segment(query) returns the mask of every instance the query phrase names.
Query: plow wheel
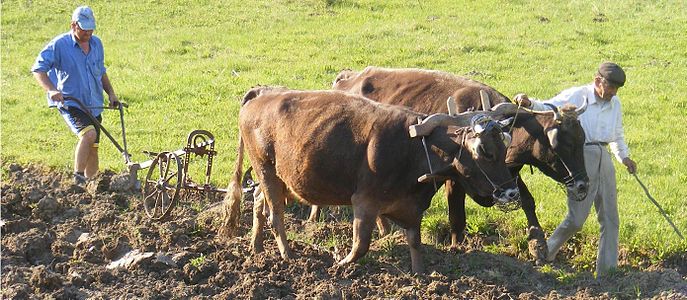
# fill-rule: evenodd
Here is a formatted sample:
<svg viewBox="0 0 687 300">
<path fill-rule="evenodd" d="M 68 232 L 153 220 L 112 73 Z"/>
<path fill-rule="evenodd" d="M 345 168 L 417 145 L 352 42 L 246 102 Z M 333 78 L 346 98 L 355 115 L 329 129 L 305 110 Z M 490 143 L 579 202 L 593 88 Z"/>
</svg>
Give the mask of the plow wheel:
<svg viewBox="0 0 687 300">
<path fill-rule="evenodd" d="M 153 220 L 159 220 L 169 215 L 179 199 L 180 192 L 182 181 L 182 165 L 181 160 L 176 154 L 169 152 L 161 152 L 153 161 L 150 167 L 145 180 L 145 185 L 143 189 L 143 202 L 146 214 Z"/>
</svg>

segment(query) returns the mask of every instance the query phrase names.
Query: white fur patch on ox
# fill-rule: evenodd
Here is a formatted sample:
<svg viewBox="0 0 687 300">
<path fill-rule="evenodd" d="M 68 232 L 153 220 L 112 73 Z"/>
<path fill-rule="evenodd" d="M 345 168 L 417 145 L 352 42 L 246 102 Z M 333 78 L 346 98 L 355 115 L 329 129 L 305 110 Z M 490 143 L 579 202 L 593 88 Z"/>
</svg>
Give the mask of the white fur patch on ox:
<svg viewBox="0 0 687 300">
<path fill-rule="evenodd" d="M 482 143 L 481 138 L 477 137 L 479 138 L 475 138 L 470 144 L 470 150 L 472 153 L 472 155 L 475 160 L 479 159 L 479 152 L 478 150 Z"/>
<path fill-rule="evenodd" d="M 552 148 L 556 148 L 557 144 L 558 130 L 557 128 L 553 128 L 546 131 L 546 133 L 552 147 Z"/>
</svg>

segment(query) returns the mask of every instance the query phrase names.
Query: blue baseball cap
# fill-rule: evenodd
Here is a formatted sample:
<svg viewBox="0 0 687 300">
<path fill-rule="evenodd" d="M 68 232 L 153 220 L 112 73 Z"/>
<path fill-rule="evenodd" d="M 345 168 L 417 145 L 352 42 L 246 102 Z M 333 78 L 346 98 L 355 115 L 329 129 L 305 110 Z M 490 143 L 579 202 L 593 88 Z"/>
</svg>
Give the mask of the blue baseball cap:
<svg viewBox="0 0 687 300">
<path fill-rule="evenodd" d="M 80 28 L 84 30 L 95 30 L 96 26 L 95 19 L 93 12 L 91 8 L 87 6 L 80 6 L 75 9 L 72 16 L 72 21 L 76 21 Z"/>
</svg>

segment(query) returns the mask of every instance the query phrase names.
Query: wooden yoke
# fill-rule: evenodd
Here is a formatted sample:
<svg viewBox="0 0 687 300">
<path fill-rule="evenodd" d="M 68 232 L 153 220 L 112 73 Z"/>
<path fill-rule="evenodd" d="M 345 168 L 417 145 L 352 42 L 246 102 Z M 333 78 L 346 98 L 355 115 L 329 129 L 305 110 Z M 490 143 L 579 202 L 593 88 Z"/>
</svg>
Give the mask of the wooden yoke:
<svg viewBox="0 0 687 300">
<path fill-rule="evenodd" d="M 519 110 L 524 112 L 539 113 L 553 113 L 549 111 L 545 112 L 534 112 L 526 109 L 520 108 L 516 105 L 511 103 L 500 103 L 488 111 L 471 111 L 465 112 L 455 115 L 451 115 L 439 113 L 433 114 L 423 120 L 418 124 L 409 126 L 409 133 L 410 137 L 425 136 L 429 135 L 438 126 L 455 126 L 462 127 L 471 126 L 470 122 L 471 118 L 479 114 L 487 115 L 497 119 L 504 116 L 514 114 Z M 447 101 L 450 102 L 451 98 Z"/>
</svg>

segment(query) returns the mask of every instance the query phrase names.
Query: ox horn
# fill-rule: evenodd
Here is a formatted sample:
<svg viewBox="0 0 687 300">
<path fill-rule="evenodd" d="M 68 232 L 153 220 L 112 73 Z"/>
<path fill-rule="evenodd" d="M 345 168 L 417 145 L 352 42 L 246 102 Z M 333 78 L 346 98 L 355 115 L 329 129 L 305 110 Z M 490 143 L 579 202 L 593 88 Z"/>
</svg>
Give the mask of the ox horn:
<svg viewBox="0 0 687 300">
<path fill-rule="evenodd" d="M 524 111 L 524 109 L 520 108 L 516 105 L 512 103 L 508 103 L 504 102 L 496 105 L 492 107 L 490 111 L 497 115 L 511 115 L 517 113 L 519 109 Z"/>
<path fill-rule="evenodd" d="M 491 105 L 490 101 L 489 96 L 486 91 L 482 90 L 479 91 L 482 106 L 482 110 L 487 111 L 488 111 L 491 109 Z"/>
<path fill-rule="evenodd" d="M 497 105 L 493 107 L 491 111 L 498 115 L 502 115 L 507 116 L 512 115 L 518 112 L 522 113 L 541 114 L 558 114 L 558 109 L 554 106 L 550 104 L 546 104 L 552 106 L 552 110 L 538 111 L 522 107 L 519 106 L 513 103 L 504 103 L 497 104 Z"/>
<path fill-rule="evenodd" d="M 557 107 L 551 104 L 543 103 L 552 109 L 551 110 L 541 111 L 537 111 L 522 107 L 518 107 L 516 104 L 510 103 L 500 103 L 492 108 L 492 112 L 493 111 L 497 113 L 497 115 L 504 115 L 506 116 L 515 114 L 518 110 L 524 112 L 535 114 L 554 114 L 554 120 L 559 120 L 560 114 Z M 588 105 L 588 100 L 586 96 L 584 99 L 583 105 L 575 109 L 578 116 L 583 113 L 586 109 Z"/>
<path fill-rule="evenodd" d="M 454 98 L 450 96 L 449 96 L 447 100 L 447 102 L 448 114 L 452 116 L 457 114 L 457 106 Z"/>
<path fill-rule="evenodd" d="M 554 105 L 550 103 L 542 103 L 546 106 L 549 107 L 554 114 L 554 121 L 558 121 L 560 118 L 560 113 L 557 107 Z"/>
<path fill-rule="evenodd" d="M 539 112 L 524 108 L 517 105 L 513 103 L 506 102 L 500 103 L 491 108 L 490 114 L 491 112 L 495 118 L 509 117 L 514 115 L 518 113 L 535 113 L 546 114 L 551 113 L 547 111 L 545 112 Z"/>
<path fill-rule="evenodd" d="M 585 112 L 588 104 L 588 100 L 586 96 L 584 96 L 583 103 L 583 105 L 575 110 L 578 116 Z"/>
<path fill-rule="evenodd" d="M 453 126 L 466 127 L 471 125 L 471 118 L 479 114 L 487 115 L 496 118 L 501 116 L 514 114 L 519 109 L 516 104 L 508 103 L 502 103 L 495 106 L 489 111 L 474 111 L 464 112 L 453 116 L 446 114 L 439 113 L 431 115 L 420 122 L 420 124 L 413 125 L 409 127 L 409 133 L 411 137 L 424 136 L 428 135 L 438 126 Z"/>
</svg>

